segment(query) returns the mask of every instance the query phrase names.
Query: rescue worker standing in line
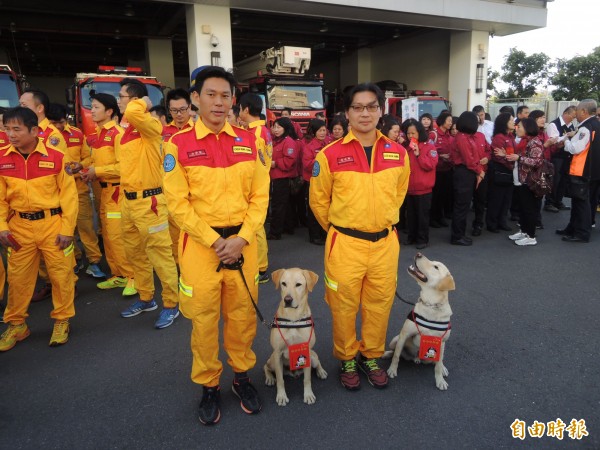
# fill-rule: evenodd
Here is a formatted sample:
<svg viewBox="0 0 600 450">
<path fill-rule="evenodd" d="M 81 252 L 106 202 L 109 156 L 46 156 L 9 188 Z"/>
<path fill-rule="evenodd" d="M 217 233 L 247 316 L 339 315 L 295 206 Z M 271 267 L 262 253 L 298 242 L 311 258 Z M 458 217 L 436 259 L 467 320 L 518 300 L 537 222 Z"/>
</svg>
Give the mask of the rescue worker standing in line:
<svg viewBox="0 0 600 450">
<path fill-rule="evenodd" d="M 154 298 L 154 268 L 162 284 L 163 309 L 155 323 L 155 328 L 160 329 L 170 326 L 179 315 L 178 300 L 177 270 L 171 248 L 171 241 L 168 228 L 168 215 L 165 197 L 162 192 L 163 177 L 161 148 L 162 140 L 162 126 L 158 120 L 150 116 L 149 110 L 152 106 L 145 86 L 137 80 L 124 78 L 121 82 L 118 104 L 120 110 L 128 124 L 117 148 L 121 163 L 121 188 L 124 192 L 125 199 L 121 204 L 121 215 L 122 236 L 126 255 L 133 267 L 136 288 L 141 298 L 120 314 L 126 319 L 158 308 Z"/>
<path fill-rule="evenodd" d="M 191 347 L 193 356 L 191 380 L 203 386 L 203 395 L 199 407 L 199 420 L 206 425 L 217 423 L 220 418 L 220 379 L 223 369 L 219 356 L 219 318 L 222 310 L 224 320 L 223 333 L 224 347 L 229 357 L 228 362 L 234 371 L 233 392 L 240 398 L 242 410 L 249 414 L 258 413 L 262 406 L 256 390 L 250 382 L 247 372 L 256 364 L 256 356 L 251 348 L 256 332 L 256 317 L 249 294 L 257 302 L 258 288 L 258 271 L 256 233 L 263 225 L 268 205 L 269 179 L 266 164 L 258 155 L 255 135 L 243 129 L 231 126 L 227 121 L 227 114 L 232 104 L 235 81 L 232 74 L 219 67 L 209 66 L 197 73 L 191 97 L 193 103 L 199 106 L 199 118 L 194 127 L 176 134 L 167 145 L 164 163 L 165 178 L 164 183 L 170 212 L 181 230 L 179 249 L 181 275 L 180 280 L 180 301 L 182 313 L 192 321 Z"/>
<path fill-rule="evenodd" d="M 74 174 L 78 193 L 79 207 L 76 229 L 85 251 L 89 264 L 85 272 L 95 278 L 102 278 L 106 276 L 98 265 L 102 257 L 98 243 L 98 239 L 93 222 L 93 213 L 88 184 L 82 180 L 80 175 Z M 66 117 L 66 108 L 59 104 L 51 104 L 48 113 L 49 122 L 62 134 L 67 146 L 69 158 L 74 158 L 73 162 L 82 163 L 86 167 L 90 161 L 90 149 L 85 145 L 85 138 L 82 131 L 75 127 L 68 125 Z M 82 269 L 81 260 L 82 252 L 75 243 L 75 256 L 76 260 L 75 273 Z"/>
<path fill-rule="evenodd" d="M 74 301 L 75 277 L 74 272 L 73 236 L 78 212 L 77 191 L 73 177 L 68 175 L 63 168 L 65 156 L 63 152 L 49 143 L 44 143 L 38 136 L 37 117 L 29 108 L 17 107 L 6 112 L 3 119 L 11 145 L 0 153 L 0 244 L 10 248 L 8 260 L 8 275 L 9 289 L 7 306 L 4 315 L 4 322 L 10 324 L 0 339 L 0 351 L 8 351 L 19 341 L 29 336 L 30 332 L 25 322 L 39 267 L 40 255 L 45 259 L 52 288 L 53 309 L 51 316 L 55 322 L 49 345 L 54 346 L 67 343 L 69 335 L 69 319 L 75 315 Z"/>
<path fill-rule="evenodd" d="M 47 117 L 47 113 L 49 109 L 50 103 L 48 96 L 43 91 L 32 89 L 28 89 L 20 96 L 20 106 L 28 108 L 34 112 L 38 119 L 38 124 L 39 136 L 44 143 L 48 143 L 62 151 L 66 154 L 68 149 L 64 138 L 58 129 L 52 125 Z M 49 280 L 43 257 L 40 263 L 39 275 L 45 283 L 38 291 L 34 293 L 31 300 L 35 303 L 51 296 L 52 292 L 52 286 Z M 68 158 L 67 159 L 72 160 L 75 158 Z"/>
<path fill-rule="evenodd" d="M 376 85 L 368 83 L 355 86 L 343 101 L 351 129 L 347 136 L 331 144 L 318 153 L 313 167 L 309 196 L 310 206 L 318 222 L 328 232 L 325 247 L 325 298 L 331 310 L 333 325 L 334 356 L 341 361 L 340 381 L 347 390 L 360 389 L 359 369 L 367 375 L 369 383 L 377 388 L 385 388 L 388 382 L 387 373 L 378 366 L 377 359 L 383 354 L 389 315 L 394 298 L 399 254 L 399 240 L 392 225 L 399 222 L 399 210 L 406 195 L 410 172 L 408 155 L 401 145 L 388 139 L 376 129 L 384 103 L 384 95 Z M 356 319 L 359 308 L 361 313 L 361 341 L 356 339 Z"/>
<path fill-rule="evenodd" d="M 85 182 L 93 182 L 98 180 L 101 188 L 99 216 L 101 225 L 104 232 L 104 247 L 106 259 L 112 274 L 110 278 L 96 284 L 99 289 L 123 288 L 122 295 L 129 296 L 137 294 L 135 287 L 133 269 L 131 264 L 126 257 L 121 230 L 121 206 L 124 201 L 124 196 L 120 186 L 120 163 L 117 149 L 124 131 L 113 118 L 116 114 L 118 119 L 118 107 L 115 98 L 111 95 L 104 93 L 96 93 L 92 96 L 91 105 L 91 116 L 96 126 L 96 131 L 86 137 L 85 147 L 91 156 L 87 169 L 81 176 Z M 72 170 L 75 174 L 85 168 L 82 164 L 75 164 Z"/>
<path fill-rule="evenodd" d="M 261 97 L 253 93 L 245 93 L 240 100 L 240 106 L 239 117 L 243 122 L 247 123 L 247 129 L 256 136 L 260 160 L 265 160 L 266 167 L 270 168 L 272 159 L 272 137 L 270 132 L 265 123 L 260 117 L 263 105 Z M 271 277 L 267 274 L 268 266 L 268 246 L 264 224 L 257 233 L 258 258 L 259 276 L 259 283 L 267 283 Z"/>
</svg>

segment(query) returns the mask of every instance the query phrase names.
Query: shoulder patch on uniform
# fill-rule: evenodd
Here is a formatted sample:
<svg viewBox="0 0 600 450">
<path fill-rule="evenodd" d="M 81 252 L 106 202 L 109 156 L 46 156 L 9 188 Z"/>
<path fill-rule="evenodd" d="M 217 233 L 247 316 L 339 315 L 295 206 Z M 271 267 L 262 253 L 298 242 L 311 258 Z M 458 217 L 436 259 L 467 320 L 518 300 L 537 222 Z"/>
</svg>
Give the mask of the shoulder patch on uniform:
<svg viewBox="0 0 600 450">
<path fill-rule="evenodd" d="M 436 156 L 437 158 L 438 154 L 436 150 L 431 150 L 430 152 L 430 156 L 435 158 Z"/>
<path fill-rule="evenodd" d="M 265 166 L 266 168 L 266 163 L 265 158 L 262 151 L 260 150 L 258 150 L 258 155 L 260 160 L 264 167 Z"/>
<path fill-rule="evenodd" d="M 315 161 L 313 167 L 312 173 L 312 177 L 317 177 L 320 173 L 320 165 L 318 161 Z"/>
<path fill-rule="evenodd" d="M 288 148 L 287 151 L 288 156 L 290 156 L 294 154 L 294 148 Z"/>
<path fill-rule="evenodd" d="M 60 141 L 59 140 L 57 137 L 51 137 L 50 136 L 49 143 L 54 146 L 58 145 Z"/>
<path fill-rule="evenodd" d="M 173 170 L 175 168 L 176 162 L 174 156 L 170 154 L 167 154 L 164 159 L 163 163 L 163 167 L 165 172 L 169 172 Z"/>
</svg>

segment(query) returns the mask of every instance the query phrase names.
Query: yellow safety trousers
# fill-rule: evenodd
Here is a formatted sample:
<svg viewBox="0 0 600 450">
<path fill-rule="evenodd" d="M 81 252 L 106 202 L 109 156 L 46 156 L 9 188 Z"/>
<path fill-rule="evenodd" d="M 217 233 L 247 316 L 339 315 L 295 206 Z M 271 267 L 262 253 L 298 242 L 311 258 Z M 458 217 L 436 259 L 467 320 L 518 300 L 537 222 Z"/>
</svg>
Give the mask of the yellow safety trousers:
<svg viewBox="0 0 600 450">
<path fill-rule="evenodd" d="M 102 189 L 100 204 L 100 220 L 104 231 L 103 240 L 106 258 L 109 267 L 113 276 L 134 278 L 134 271 L 132 265 L 126 256 L 126 252 L 122 235 L 122 221 L 121 204 L 126 201 L 122 192 L 119 186 L 108 186 Z M 117 200 L 114 199 L 116 191 Z"/>
</svg>

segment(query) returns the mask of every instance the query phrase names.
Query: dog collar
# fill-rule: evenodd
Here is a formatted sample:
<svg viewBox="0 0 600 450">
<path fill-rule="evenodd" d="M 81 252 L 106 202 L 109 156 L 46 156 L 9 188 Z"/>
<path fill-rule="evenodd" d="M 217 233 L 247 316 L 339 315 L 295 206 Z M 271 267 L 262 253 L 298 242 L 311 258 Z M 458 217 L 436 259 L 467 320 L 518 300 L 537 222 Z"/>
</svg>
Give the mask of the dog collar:
<svg viewBox="0 0 600 450">
<path fill-rule="evenodd" d="M 429 320 L 419 315 L 412 310 L 406 318 L 414 322 L 418 325 L 425 328 L 432 330 L 439 331 L 445 331 L 451 329 L 451 325 L 450 321 L 446 321 L 442 322 Z"/>
<path fill-rule="evenodd" d="M 270 327 L 285 328 L 289 329 L 296 328 L 304 328 L 313 326 L 313 322 L 312 317 L 308 317 L 300 319 L 296 321 L 292 321 L 288 319 L 278 318 L 276 315 Z"/>
<path fill-rule="evenodd" d="M 429 307 L 436 309 L 440 309 L 442 307 L 443 303 L 428 303 L 422 300 L 423 299 L 419 297 L 417 303 L 421 303 L 426 306 Z"/>
</svg>

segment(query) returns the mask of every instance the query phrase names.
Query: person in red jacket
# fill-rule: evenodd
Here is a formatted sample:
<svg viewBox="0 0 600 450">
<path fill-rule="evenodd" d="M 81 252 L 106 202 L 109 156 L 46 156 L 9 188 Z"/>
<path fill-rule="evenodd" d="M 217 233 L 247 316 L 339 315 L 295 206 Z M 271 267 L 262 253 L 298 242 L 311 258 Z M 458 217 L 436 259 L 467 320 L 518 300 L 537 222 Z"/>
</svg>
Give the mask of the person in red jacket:
<svg viewBox="0 0 600 450">
<path fill-rule="evenodd" d="M 461 114 L 457 122 L 456 148 L 453 157 L 454 166 L 453 185 L 454 200 L 452 220 L 451 245 L 472 246 L 472 240 L 465 235 L 467 217 L 474 190 L 479 183 L 485 178 L 485 171 L 482 165 L 478 142 L 475 136 L 478 126 L 477 116 L 472 112 L 466 111 Z"/>
<path fill-rule="evenodd" d="M 448 227 L 448 223 L 445 218 L 450 216 L 452 209 L 452 183 L 453 165 L 451 157 L 454 151 L 455 139 L 451 132 L 453 121 L 452 115 L 448 112 L 442 112 L 436 120 L 437 128 L 437 139 L 435 146 L 438 153 L 438 162 L 436 170 L 435 184 L 432 193 L 432 202 L 430 218 L 430 226 L 434 228 Z"/>
<path fill-rule="evenodd" d="M 487 178 L 483 178 L 476 185 L 473 195 L 473 206 L 475 213 L 472 225 L 472 236 L 480 236 L 484 225 L 484 219 L 487 197 L 488 183 Z M 479 161 L 485 173 L 487 173 L 489 161 L 491 157 L 491 150 L 490 145 L 487 143 L 485 135 L 479 131 L 474 134 L 478 147 L 478 151 Z"/>
<path fill-rule="evenodd" d="M 308 199 L 309 185 L 316 156 L 323 148 L 331 142 L 331 138 L 328 135 L 325 121 L 314 119 L 310 121 L 303 139 L 300 141 L 302 144 L 302 174 L 305 184 L 306 201 L 308 205 Z M 325 245 L 326 234 L 317 221 L 311 209 L 307 209 L 307 226 L 309 234 L 309 240 L 312 244 L 319 245 Z"/>
<path fill-rule="evenodd" d="M 407 209 L 408 245 L 415 244 L 418 250 L 427 247 L 429 240 L 429 218 L 433 187 L 435 183 L 436 173 L 435 169 L 438 163 L 438 154 L 433 144 L 428 142 L 429 136 L 422 124 L 414 119 L 409 119 L 402 123 L 402 130 L 408 139 L 403 143 L 409 156 L 411 170 L 406 201 Z"/>
<path fill-rule="evenodd" d="M 287 211 L 290 206 L 290 179 L 294 178 L 297 174 L 297 146 L 295 140 L 296 136 L 294 128 L 290 119 L 282 117 L 275 121 L 271 129 L 271 133 L 273 138 L 273 155 L 270 172 L 271 182 L 271 219 L 269 232 L 267 236 L 267 240 L 280 240 L 284 227 Z"/>
</svg>

